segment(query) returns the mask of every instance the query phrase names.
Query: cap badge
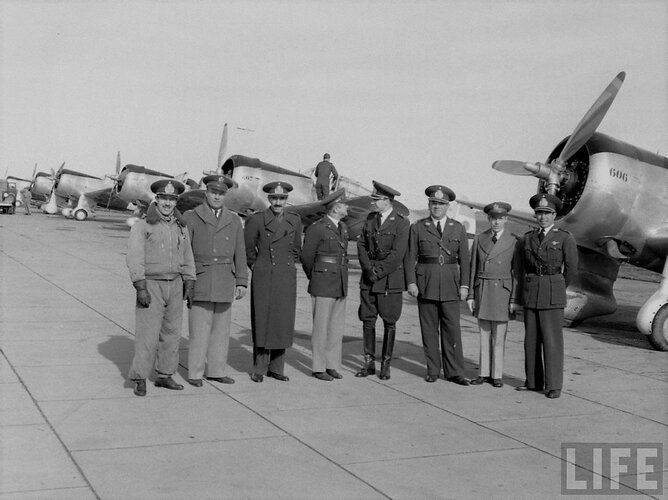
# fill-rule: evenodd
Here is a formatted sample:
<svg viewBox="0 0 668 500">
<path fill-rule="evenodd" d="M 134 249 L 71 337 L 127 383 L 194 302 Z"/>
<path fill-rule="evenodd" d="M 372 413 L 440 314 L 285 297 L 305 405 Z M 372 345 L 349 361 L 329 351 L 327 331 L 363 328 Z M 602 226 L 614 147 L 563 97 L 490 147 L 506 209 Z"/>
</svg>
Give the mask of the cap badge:
<svg viewBox="0 0 668 500">
<path fill-rule="evenodd" d="M 164 189 L 164 191 L 166 194 L 170 194 L 170 195 L 175 193 L 175 189 L 174 186 L 171 181 L 169 182 L 168 182 Z"/>
<path fill-rule="evenodd" d="M 445 198 L 444 197 L 444 193 L 441 189 L 435 191 L 433 196 L 436 198 L 441 199 Z"/>
<path fill-rule="evenodd" d="M 283 188 L 281 184 L 278 184 L 275 189 L 274 192 L 276 194 L 283 194 L 285 193 L 285 189 Z"/>
<path fill-rule="evenodd" d="M 549 205 L 549 204 L 546 198 L 544 197 L 543 196 L 540 200 L 538 205 L 541 207 L 548 207 Z"/>
<path fill-rule="evenodd" d="M 496 212 L 500 211 L 500 209 L 499 205 L 495 203 L 492 208 L 493 211 L 498 211 Z"/>
</svg>

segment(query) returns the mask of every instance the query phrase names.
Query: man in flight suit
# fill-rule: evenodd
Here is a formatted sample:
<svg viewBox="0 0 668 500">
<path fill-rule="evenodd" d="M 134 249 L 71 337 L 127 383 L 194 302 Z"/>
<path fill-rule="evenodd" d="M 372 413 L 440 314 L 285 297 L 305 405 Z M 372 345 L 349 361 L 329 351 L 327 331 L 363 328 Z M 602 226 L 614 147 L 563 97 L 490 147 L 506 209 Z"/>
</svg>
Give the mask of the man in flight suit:
<svg viewBox="0 0 668 500">
<path fill-rule="evenodd" d="M 188 299 L 190 339 L 188 357 L 188 382 L 195 387 L 201 387 L 203 376 L 218 383 L 231 384 L 235 381 L 226 374 L 231 322 L 231 303 L 245 295 L 248 279 L 243 229 L 240 218 L 223 205 L 225 193 L 234 184 L 231 179 L 222 175 L 210 175 L 202 179 L 206 186 L 206 202 L 183 214 L 191 239 L 197 273 L 197 280 L 193 295 Z"/>
<path fill-rule="evenodd" d="M 315 186 L 318 200 L 322 200 L 328 196 L 330 192 L 330 184 L 333 180 L 335 183 L 339 176 L 337 171 L 333 164 L 330 161 L 330 156 L 328 152 L 323 155 L 323 160 L 317 164 L 314 173 L 316 180 Z"/>
<path fill-rule="evenodd" d="M 546 396 L 551 399 L 560 398 L 563 382 L 563 333 L 562 329 L 567 287 L 577 274 L 578 260 L 577 246 L 574 238 L 568 231 L 554 227 L 556 212 L 562 208 L 562 201 L 552 194 L 540 193 L 531 197 L 529 201 L 539 225 L 538 229 L 527 232 L 518 244 L 517 253 L 519 263 L 524 311 L 525 335 L 524 343 L 526 380 L 525 384 L 516 390 L 547 391 Z"/>
<path fill-rule="evenodd" d="M 359 261 L 361 266 L 359 319 L 363 324 L 364 364 L 355 377 L 366 377 L 375 373 L 375 347 L 376 339 L 375 326 L 378 315 L 382 318 L 384 325 L 381 368 L 379 376 L 381 380 L 390 380 L 390 367 L 396 331 L 396 324 L 401 314 L 403 298 L 401 293 L 406 289 L 403 262 L 407 248 L 410 223 L 392 207 L 392 201 L 400 192 L 373 180 L 374 191 L 371 196 L 374 211 L 369 214 L 365 222 L 357 244 Z"/>
<path fill-rule="evenodd" d="M 423 342 L 427 365 L 426 382 L 435 382 L 438 378 L 442 364 L 446 379 L 457 384 L 467 386 L 469 382 L 464 376 L 464 365 L 461 335 L 459 301 L 466 299 L 468 293 L 469 271 L 469 254 L 466 231 L 461 223 L 446 216 L 449 203 L 455 199 L 455 192 L 441 184 L 427 187 L 424 194 L 428 195 L 430 216 L 415 222 L 410 228 L 409 245 L 405 263 L 406 278 L 409 294 L 418 299 L 418 309 Z M 442 351 L 439 353 L 439 337 Z"/>
<path fill-rule="evenodd" d="M 188 230 L 173 216 L 177 198 L 185 189 L 184 184 L 172 179 L 166 179 L 153 182 L 150 189 L 156 194 L 157 214 L 150 220 L 138 220 L 131 229 L 126 260 L 132 282 L 137 292 L 136 310 L 135 353 L 128 377 L 135 382 L 134 394 L 138 396 L 146 396 L 146 379 L 152 370 L 157 349 L 156 369 L 159 375 L 154 385 L 174 390 L 180 390 L 184 387 L 171 379 L 178 366 L 178 352 L 181 334 L 184 287 L 187 294 L 195 285 L 195 267 Z"/>
<path fill-rule="evenodd" d="M 294 188 L 286 182 L 276 181 L 265 185 L 262 190 L 267 193 L 270 207 L 247 218 L 244 231 L 247 262 L 252 271 L 251 284 L 251 320 L 253 344 L 253 358 L 254 368 L 250 378 L 255 382 L 261 383 L 265 375 L 280 381 L 289 381 L 288 377 L 284 374 L 285 351 L 293 342 L 296 302 L 296 263 L 300 260 L 302 232 L 301 218 L 298 214 L 286 210 L 285 206 L 289 193 Z"/>
<path fill-rule="evenodd" d="M 348 235 L 346 225 L 341 221 L 347 214 L 348 206 L 344 198 L 344 189 L 340 189 L 325 199 L 327 214 L 306 229 L 302 251 L 302 267 L 309 281 L 308 293 L 312 296 L 313 316 L 312 347 L 312 376 L 320 380 L 328 381 L 343 378 L 337 370 L 341 368 L 342 344 L 344 331 L 346 300 L 348 285 L 348 261 L 347 257 Z"/>
</svg>

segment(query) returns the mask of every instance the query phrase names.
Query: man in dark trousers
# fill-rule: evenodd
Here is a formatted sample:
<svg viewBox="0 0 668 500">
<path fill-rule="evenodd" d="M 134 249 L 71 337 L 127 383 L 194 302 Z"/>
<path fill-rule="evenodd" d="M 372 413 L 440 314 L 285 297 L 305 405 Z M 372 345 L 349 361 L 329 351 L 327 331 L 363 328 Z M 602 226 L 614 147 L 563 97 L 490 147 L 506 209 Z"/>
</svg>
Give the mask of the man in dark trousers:
<svg viewBox="0 0 668 500">
<path fill-rule="evenodd" d="M 178 368 L 178 356 L 182 324 L 184 289 L 187 296 L 195 285 L 195 265 L 188 231 L 175 215 L 176 200 L 185 189 L 184 184 L 172 179 L 165 179 L 151 183 L 151 189 L 156 197 L 156 207 L 152 216 L 136 221 L 130 232 L 126 261 L 133 285 L 136 290 L 136 309 L 135 352 L 128 378 L 135 382 L 134 395 L 146 396 L 146 380 L 155 366 L 158 376 L 154 386 L 181 391 L 184 387 L 171 378 Z"/>
<path fill-rule="evenodd" d="M 315 186 L 318 200 L 322 200 L 328 196 L 330 192 L 330 182 L 336 182 L 339 176 L 336 169 L 330 161 L 330 153 L 324 153 L 322 161 L 318 163 L 315 169 L 314 174 L 316 178 Z"/>
<path fill-rule="evenodd" d="M 438 378 L 442 364 L 446 379 L 457 384 L 466 386 L 470 383 L 464 376 L 464 365 L 461 335 L 459 301 L 465 300 L 468 294 L 469 270 L 469 254 L 466 231 L 461 223 L 446 216 L 449 203 L 455 199 L 455 193 L 443 185 L 433 185 L 426 188 L 430 216 L 415 222 L 410 228 L 409 247 L 405 262 L 406 279 L 410 296 L 417 297 L 419 317 L 427 366 L 426 382 L 435 382 Z M 439 337 L 442 350 L 439 350 Z"/>
<path fill-rule="evenodd" d="M 202 377 L 219 383 L 232 384 L 235 380 L 226 375 L 231 322 L 231 303 L 245 296 L 248 278 L 243 228 L 239 216 L 224 206 L 224 196 L 233 183 L 231 179 L 222 175 L 210 175 L 202 179 L 206 186 L 206 201 L 183 215 L 190 234 L 197 273 L 197 280 L 193 295 L 188 298 L 189 318 L 188 382 L 195 387 L 202 387 Z"/>
<path fill-rule="evenodd" d="M 284 373 L 285 351 L 293 342 L 296 302 L 296 263 L 300 260 L 302 231 L 301 218 L 296 213 L 285 210 L 288 194 L 294 188 L 286 182 L 277 181 L 266 184 L 262 190 L 268 194 L 269 208 L 248 217 L 244 229 L 247 264 L 252 271 L 251 282 L 251 320 L 253 344 L 253 360 L 254 368 L 250 378 L 255 382 L 261 383 L 265 375 L 280 381 L 290 380 Z"/>
<path fill-rule="evenodd" d="M 562 329 L 567 287 L 577 274 L 578 259 L 577 246 L 574 238 L 568 231 L 554 227 L 556 213 L 562 206 L 561 200 L 552 194 L 540 193 L 531 197 L 529 202 L 535 213 L 539 228 L 526 233 L 518 245 L 517 254 L 520 270 L 525 329 L 525 361 L 526 383 L 516 390 L 547 391 L 546 396 L 551 399 L 560 398 L 563 382 L 563 333 Z"/>
<path fill-rule="evenodd" d="M 356 377 L 366 377 L 375 373 L 375 347 L 376 339 L 375 326 L 378 315 L 382 318 L 384 325 L 381 368 L 379 376 L 381 380 L 390 380 L 390 367 L 396 331 L 396 323 L 401 315 L 403 298 L 402 293 L 406 288 L 403 261 L 407 249 L 410 224 L 406 218 L 393 209 L 392 202 L 395 196 L 400 196 L 400 192 L 373 180 L 374 191 L 371 196 L 374 210 L 367 217 L 357 244 L 359 261 L 361 266 L 359 318 L 363 325 L 364 366 L 356 373 Z"/>
<path fill-rule="evenodd" d="M 348 261 L 347 257 L 348 235 L 346 225 L 341 221 L 347 214 L 348 206 L 344 198 L 344 189 L 336 191 L 324 200 L 327 208 L 327 214 L 306 229 L 302 251 L 302 265 L 309 282 L 308 292 L 312 296 L 313 316 L 312 347 L 312 376 L 320 380 L 328 381 L 343 378 L 338 371 L 341 367 L 342 345 L 344 331 L 346 300 L 348 285 Z"/>
</svg>

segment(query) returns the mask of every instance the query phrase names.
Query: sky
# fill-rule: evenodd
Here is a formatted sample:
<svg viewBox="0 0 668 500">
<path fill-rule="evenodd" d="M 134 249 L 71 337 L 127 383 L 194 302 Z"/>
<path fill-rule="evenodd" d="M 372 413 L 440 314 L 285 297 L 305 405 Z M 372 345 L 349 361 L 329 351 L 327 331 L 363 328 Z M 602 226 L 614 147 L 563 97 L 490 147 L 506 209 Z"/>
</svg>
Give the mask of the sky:
<svg viewBox="0 0 668 500">
<path fill-rule="evenodd" d="M 538 183 L 534 178 L 509 176 L 490 169 L 494 160 L 544 161 L 555 146 L 568 135 L 618 71 L 626 71 L 626 80 L 598 131 L 653 152 L 668 155 L 667 4 L 664 0 L 412 1 L 208 1 L 0 0 L 0 176 L 30 177 L 36 162 L 40 171 L 56 170 L 63 161 L 68 168 L 100 176 L 114 173 L 117 150 L 123 161 L 174 174 L 186 172 L 198 180 L 203 170 L 215 169 L 223 124 L 229 123 L 228 154 L 241 154 L 298 171 L 314 167 L 326 151 L 340 173 L 370 186 L 375 179 L 403 193 L 399 199 L 410 208 L 426 207 L 425 186 L 444 183 L 462 197 L 481 202 L 506 201 L 525 212 Z"/>
</svg>

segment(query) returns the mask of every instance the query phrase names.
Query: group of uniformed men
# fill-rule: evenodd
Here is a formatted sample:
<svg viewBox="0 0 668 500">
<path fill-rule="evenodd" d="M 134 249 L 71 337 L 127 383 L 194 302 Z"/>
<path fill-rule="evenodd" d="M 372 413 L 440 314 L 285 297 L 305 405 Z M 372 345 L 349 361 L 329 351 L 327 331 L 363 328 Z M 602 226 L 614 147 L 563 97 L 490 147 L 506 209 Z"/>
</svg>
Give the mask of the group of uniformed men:
<svg viewBox="0 0 668 500">
<path fill-rule="evenodd" d="M 137 292 L 135 353 L 129 378 L 134 381 L 136 396 L 146 395 L 146 380 L 154 366 L 157 372 L 156 386 L 176 390 L 184 388 L 171 378 L 177 369 L 184 299 L 189 310 L 188 383 L 201 388 L 203 378 L 228 385 L 235 382 L 226 373 L 231 321 L 231 302 L 244 297 L 251 269 L 251 317 L 253 348 L 252 380 L 260 384 L 267 377 L 288 382 L 284 369 L 286 349 L 293 344 L 296 302 L 296 268 L 300 262 L 308 279 L 313 309 L 312 352 L 312 376 L 325 382 L 340 378 L 348 276 L 348 232 L 344 221 L 348 207 L 343 189 L 322 197 L 327 214 L 307 228 L 302 241 L 301 217 L 285 208 L 291 185 L 281 180 L 264 185 L 270 207 L 248 217 L 244 228 L 239 217 L 223 205 L 224 195 L 234 182 L 224 175 L 206 176 L 206 202 L 182 215 L 175 208 L 177 199 L 186 187 L 176 180 L 160 180 L 150 187 L 156 195 L 156 206 L 131 229 L 127 258 L 131 279 Z M 502 388 L 503 354 L 507 324 L 521 305 L 524 309 L 526 383 L 517 390 L 544 391 L 549 398 L 559 398 L 562 387 L 563 357 L 562 323 L 566 288 L 577 270 L 577 249 L 572 235 L 553 226 L 562 201 L 549 194 L 536 194 L 530 201 L 540 227 L 518 238 L 504 228 L 511 205 L 500 201 L 485 206 L 491 228 L 475 236 L 470 253 L 464 225 L 446 215 L 455 193 L 444 185 L 426 187 L 430 215 L 412 224 L 391 203 L 401 193 L 374 180 L 371 209 L 356 245 L 361 269 L 359 318 L 362 323 L 364 362 L 355 377 L 376 375 L 376 323 L 379 315 L 383 322 L 383 339 L 378 377 L 388 381 L 404 290 L 416 298 L 427 369 L 426 382 L 435 382 L 443 369 L 446 380 L 464 386 L 488 383 Z M 480 333 L 479 376 L 471 381 L 464 377 L 459 301 L 466 301 L 478 321 Z"/>
</svg>

